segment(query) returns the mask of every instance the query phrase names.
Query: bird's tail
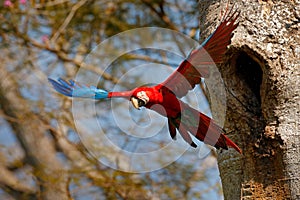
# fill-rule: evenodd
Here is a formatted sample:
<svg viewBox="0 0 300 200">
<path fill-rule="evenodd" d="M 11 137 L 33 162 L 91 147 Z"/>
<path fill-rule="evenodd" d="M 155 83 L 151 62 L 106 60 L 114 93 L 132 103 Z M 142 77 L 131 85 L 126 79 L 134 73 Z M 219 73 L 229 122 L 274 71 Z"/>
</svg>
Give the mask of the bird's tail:
<svg viewBox="0 0 300 200">
<path fill-rule="evenodd" d="M 204 141 L 204 142 L 213 146 L 217 148 L 228 149 L 228 147 L 234 148 L 234 149 L 240 153 L 242 153 L 241 149 L 231 140 L 224 134 L 224 130 L 214 122 L 214 120 L 204 114 L 199 112 L 199 123 L 198 128 L 196 133 L 194 132 L 197 139 Z"/>
<path fill-rule="evenodd" d="M 237 152 L 242 153 L 242 150 L 231 140 L 224 134 L 225 132 L 222 128 L 215 123 L 214 120 L 202 113 L 192 108 L 186 104 L 185 103 L 183 110 L 183 112 L 181 116 L 181 121 L 180 123 L 184 126 L 186 130 L 196 137 L 197 139 L 217 148 L 228 149 L 228 147 L 234 148 Z M 180 129 L 179 132 L 181 132 Z"/>
<path fill-rule="evenodd" d="M 51 83 L 55 90 L 62 94 L 66 96 L 73 97 L 87 98 L 98 99 L 103 99 L 108 98 L 108 92 L 104 90 L 96 88 L 95 86 L 90 86 L 83 84 L 78 83 L 72 80 L 68 81 L 70 82 L 64 80 L 60 78 L 56 81 L 50 78 L 48 78 L 49 82 Z"/>
<path fill-rule="evenodd" d="M 223 136 L 225 140 L 227 145 L 228 145 L 228 146 L 233 148 L 241 154 L 242 154 L 242 150 L 231 140 L 224 134 L 222 134 L 222 138 Z"/>
</svg>

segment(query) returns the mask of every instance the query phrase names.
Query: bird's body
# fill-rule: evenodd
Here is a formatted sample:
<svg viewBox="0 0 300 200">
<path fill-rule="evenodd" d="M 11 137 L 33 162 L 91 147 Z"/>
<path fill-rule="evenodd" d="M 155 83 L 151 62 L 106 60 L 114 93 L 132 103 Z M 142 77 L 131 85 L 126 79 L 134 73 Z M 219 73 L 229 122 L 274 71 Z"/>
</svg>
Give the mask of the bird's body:
<svg viewBox="0 0 300 200">
<path fill-rule="evenodd" d="M 207 144 L 211 145 L 217 148 L 227 149 L 231 147 L 241 153 L 242 152 L 237 145 L 224 135 L 224 130 L 215 123 L 214 120 L 180 100 L 180 98 L 186 95 L 188 91 L 194 88 L 196 84 L 200 84 L 201 78 L 209 77 L 209 66 L 215 63 L 220 63 L 226 50 L 228 44 L 229 46 L 233 30 L 238 26 L 235 22 L 239 14 L 238 12 L 231 12 L 226 12 L 222 21 L 217 28 L 201 46 L 191 52 L 191 53 L 179 66 L 176 71 L 169 76 L 164 82 L 152 87 L 139 87 L 130 91 L 116 92 L 107 92 L 92 86 L 91 87 L 71 81 L 67 82 L 61 79 L 57 81 L 49 79 L 56 90 L 65 95 L 73 97 L 81 97 L 98 99 L 111 98 L 116 98 L 121 97 L 130 100 L 135 108 L 139 109 L 143 107 L 150 109 L 168 118 L 168 125 L 170 134 L 172 139 L 176 139 L 176 129 L 180 133 L 184 140 L 192 146 L 198 147 L 193 141 L 191 135 Z M 209 53 L 210 58 L 207 57 Z"/>
<path fill-rule="evenodd" d="M 210 118 L 204 114 L 191 107 L 179 99 L 177 97 L 172 91 L 160 84 L 154 87 L 145 87 L 137 88 L 132 91 L 132 96 L 140 96 L 139 93 L 144 93 L 148 96 L 151 97 L 148 102 L 144 107 L 155 111 L 161 115 L 168 118 L 168 125 L 170 134 L 172 139 L 176 139 L 176 128 L 182 136 L 184 140 L 192 146 L 197 148 L 197 146 L 192 140 L 190 133 L 194 136 L 199 140 L 216 147 L 216 148 L 220 148 L 227 149 L 227 146 L 234 147 L 238 152 L 242 151 L 228 138 L 223 134 L 222 135 L 223 130 Z"/>
</svg>

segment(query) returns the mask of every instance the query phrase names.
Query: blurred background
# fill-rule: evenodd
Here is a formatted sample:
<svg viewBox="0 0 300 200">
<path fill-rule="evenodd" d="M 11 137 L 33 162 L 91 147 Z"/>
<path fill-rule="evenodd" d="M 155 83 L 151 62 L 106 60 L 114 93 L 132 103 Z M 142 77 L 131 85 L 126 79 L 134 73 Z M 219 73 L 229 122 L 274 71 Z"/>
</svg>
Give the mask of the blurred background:
<svg viewBox="0 0 300 200">
<path fill-rule="evenodd" d="M 0 2 L 0 51 L 1 55 L 0 80 L 0 199 L 140 199 L 223 199 L 222 190 L 214 150 L 204 156 L 196 149 L 188 148 L 179 159 L 163 168 L 143 173 L 126 173 L 103 164 L 100 157 L 93 156 L 87 147 L 90 143 L 97 144 L 97 130 L 93 121 L 101 123 L 102 131 L 116 144 L 129 151 L 148 151 L 163 146 L 171 141 L 164 119 L 148 111 L 139 112 L 130 108 L 129 115 L 126 115 L 121 101 L 115 100 L 113 105 L 108 101 L 94 102 L 96 114 L 90 114 L 86 121 L 86 129 L 79 131 L 75 125 L 72 107 L 72 100 L 55 92 L 47 81 L 48 77 L 55 78 L 62 77 L 68 79 L 76 77 L 80 68 L 84 68 L 85 79 L 89 80 L 91 76 L 98 77 L 97 86 L 107 90 L 128 90 L 144 84 L 143 76 L 144 70 L 132 70 L 136 66 L 141 66 L 151 63 L 170 67 L 174 69 L 193 47 L 189 44 L 183 48 L 179 40 L 177 48 L 181 49 L 181 55 L 153 49 L 141 49 L 124 54 L 106 68 L 101 66 L 110 51 L 96 52 L 100 55 L 87 57 L 100 43 L 113 36 L 124 31 L 144 27 L 161 27 L 180 32 L 195 40 L 199 40 L 199 16 L 200 9 L 198 1 L 160 0 L 155 1 L 141 0 L 120 0 L 114 1 L 96 0 L 55 0 L 51 1 L 4 0 Z M 160 133 L 147 139 L 131 137 L 115 124 L 114 117 L 110 112 L 112 105 L 119 110 L 118 114 L 125 124 L 127 119 L 132 119 L 138 123 L 155 130 L 159 129 Z M 205 102 L 198 108 L 209 115 L 209 107 L 198 89 L 200 102 Z M 158 157 L 144 165 L 163 165 L 165 157 Z M 105 146 L 96 145 L 96 151 L 105 152 Z M 93 133 L 82 144 L 82 140 L 89 131 Z M 168 69 L 163 76 L 167 77 L 172 70 Z M 146 73 L 155 73 L 150 65 L 146 67 L 153 70 Z M 134 37 L 137 41 L 141 39 L 138 35 Z M 81 113 L 88 111 L 82 107 Z M 194 103 L 187 97 L 186 101 Z M 148 43 L 154 42 L 153 37 Z M 144 138 L 146 133 L 141 133 Z"/>
</svg>

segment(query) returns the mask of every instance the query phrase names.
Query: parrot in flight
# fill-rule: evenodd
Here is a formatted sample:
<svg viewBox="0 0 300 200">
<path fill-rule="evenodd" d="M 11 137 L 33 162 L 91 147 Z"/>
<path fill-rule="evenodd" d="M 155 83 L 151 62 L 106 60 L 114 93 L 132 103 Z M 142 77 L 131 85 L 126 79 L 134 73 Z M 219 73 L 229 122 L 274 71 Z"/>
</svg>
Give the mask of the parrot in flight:
<svg viewBox="0 0 300 200">
<path fill-rule="evenodd" d="M 193 141 L 192 136 L 203 142 L 217 148 L 228 149 L 228 147 L 234 148 L 237 152 L 242 153 L 241 149 L 225 135 L 225 131 L 219 126 L 211 118 L 189 106 L 188 104 L 179 99 L 184 96 L 198 84 L 201 82 L 201 78 L 209 77 L 209 65 L 221 63 L 228 46 L 231 43 L 232 33 L 238 25 L 236 21 L 239 15 L 237 10 L 233 11 L 233 7 L 228 11 L 227 9 L 220 23 L 216 29 L 200 46 L 193 50 L 185 60 L 183 60 L 176 70 L 163 82 L 151 87 L 138 87 L 130 91 L 116 92 L 108 92 L 94 86 L 90 86 L 76 82 L 72 80 L 66 81 L 60 78 L 57 81 L 50 78 L 48 80 L 59 93 L 71 97 L 91 98 L 96 100 L 110 98 L 124 98 L 130 101 L 136 110 L 142 107 L 153 110 L 162 115 L 167 117 L 169 132 L 172 139 L 176 139 L 176 135 L 177 131 L 181 134 L 182 138 L 193 147 L 198 147 Z M 212 57 L 208 59 L 207 53 Z"/>
</svg>

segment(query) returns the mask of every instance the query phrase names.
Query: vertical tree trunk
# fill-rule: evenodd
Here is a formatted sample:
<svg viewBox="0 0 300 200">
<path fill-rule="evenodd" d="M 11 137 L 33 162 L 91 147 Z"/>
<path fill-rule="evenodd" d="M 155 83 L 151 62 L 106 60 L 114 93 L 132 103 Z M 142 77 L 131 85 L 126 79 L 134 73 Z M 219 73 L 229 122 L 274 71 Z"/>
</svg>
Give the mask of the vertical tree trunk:
<svg viewBox="0 0 300 200">
<path fill-rule="evenodd" d="M 26 162 L 30 164 L 34 167 L 34 173 L 38 179 L 37 182 L 40 186 L 38 199 L 50 200 L 57 199 L 65 200 L 69 199 L 68 184 L 68 179 L 67 174 L 64 170 L 63 165 L 58 159 L 54 144 L 47 135 L 48 127 L 39 116 L 32 112 L 28 106 L 27 102 L 22 98 L 18 88 L 18 84 L 15 80 L 13 75 L 8 72 L 3 67 L 0 71 L 0 104 L 4 113 L 8 118 L 13 120 L 9 121 L 11 126 L 14 131 L 24 150 L 27 158 Z M 25 199 L 30 198 L 35 199 L 35 197 L 30 197 L 25 192 L 25 196 L 15 196 L 19 199 L 21 198 Z"/>
<path fill-rule="evenodd" d="M 225 199 L 300 199 L 300 110 L 300 16 L 300 0 L 283 1 L 261 0 L 256 1 L 240 0 L 235 5 L 241 12 L 239 25 L 232 40 L 232 45 L 227 53 L 225 63 L 219 68 L 227 89 L 227 108 L 225 128 L 229 133 L 228 135 L 243 149 L 243 155 L 239 155 L 233 150 L 220 153 L 218 159 Z M 201 17 L 204 32 L 201 36 L 206 37 L 211 28 L 211 22 L 213 25 L 218 18 L 220 10 L 219 2 L 204 1 L 201 8 L 205 11 Z M 224 9 L 224 1 L 222 6 Z"/>
</svg>

